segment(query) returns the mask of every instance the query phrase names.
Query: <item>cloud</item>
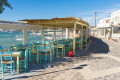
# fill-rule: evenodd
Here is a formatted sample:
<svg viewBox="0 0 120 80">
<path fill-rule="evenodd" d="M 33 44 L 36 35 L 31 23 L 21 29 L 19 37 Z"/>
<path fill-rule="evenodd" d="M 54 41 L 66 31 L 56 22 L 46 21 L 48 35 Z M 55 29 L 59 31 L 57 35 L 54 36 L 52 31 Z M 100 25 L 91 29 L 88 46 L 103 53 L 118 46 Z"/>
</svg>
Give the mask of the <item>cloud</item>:
<svg viewBox="0 0 120 80">
<path fill-rule="evenodd" d="M 107 18 L 111 16 L 111 13 L 116 12 L 114 11 L 120 10 L 120 3 L 113 3 L 113 5 L 109 8 L 97 10 L 88 11 L 88 12 L 79 13 L 77 14 L 82 15 L 86 16 L 82 18 L 84 20 L 89 22 L 91 24 L 89 25 L 94 25 L 95 19 L 94 13 L 96 12 L 97 13 L 96 16 L 97 23 L 98 23 L 100 19 Z"/>
</svg>

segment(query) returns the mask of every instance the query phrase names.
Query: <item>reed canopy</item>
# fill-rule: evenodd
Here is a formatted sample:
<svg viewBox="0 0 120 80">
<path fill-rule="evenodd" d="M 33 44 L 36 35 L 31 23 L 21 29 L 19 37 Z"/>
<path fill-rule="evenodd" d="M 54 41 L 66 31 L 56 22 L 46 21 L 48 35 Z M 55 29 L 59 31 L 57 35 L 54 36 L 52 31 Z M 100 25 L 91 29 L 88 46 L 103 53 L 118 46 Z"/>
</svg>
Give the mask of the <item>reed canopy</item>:
<svg viewBox="0 0 120 80">
<path fill-rule="evenodd" d="M 76 38 L 76 30 L 80 30 L 81 28 L 81 42 L 80 40 L 81 45 L 81 49 L 82 51 L 83 36 L 83 31 L 84 33 L 83 29 L 85 29 L 86 33 L 85 31 L 86 37 L 85 36 L 86 40 L 87 43 L 88 30 L 89 24 L 90 23 L 88 23 L 84 21 L 80 18 L 68 17 L 64 18 L 59 18 L 45 19 L 27 19 L 21 20 L 19 21 L 24 21 L 28 24 L 37 25 L 41 27 L 42 29 L 42 41 L 44 41 L 44 36 L 45 38 L 44 34 L 45 32 L 45 28 L 48 28 L 53 27 L 54 29 L 54 40 L 56 40 L 56 26 L 58 28 L 62 28 L 62 40 L 63 38 L 63 28 L 66 28 L 67 29 L 66 33 L 67 37 L 69 34 L 69 32 L 67 28 L 73 28 L 73 51 L 75 56 L 75 52 Z"/>
<path fill-rule="evenodd" d="M 61 28 L 73 28 L 74 27 L 74 23 L 76 23 L 76 25 L 77 27 L 81 27 L 81 25 L 84 25 L 84 26 L 89 26 L 89 24 L 86 22 L 82 20 L 80 18 L 74 18 L 74 17 L 66 17 L 66 18 L 52 18 L 52 19 L 24 19 L 24 20 L 20 20 L 20 21 L 26 21 L 26 23 L 28 23 L 28 24 L 32 24 L 32 25 L 38 25 L 42 27 L 61 27 Z M 80 25 L 80 24 L 82 24 Z"/>
</svg>

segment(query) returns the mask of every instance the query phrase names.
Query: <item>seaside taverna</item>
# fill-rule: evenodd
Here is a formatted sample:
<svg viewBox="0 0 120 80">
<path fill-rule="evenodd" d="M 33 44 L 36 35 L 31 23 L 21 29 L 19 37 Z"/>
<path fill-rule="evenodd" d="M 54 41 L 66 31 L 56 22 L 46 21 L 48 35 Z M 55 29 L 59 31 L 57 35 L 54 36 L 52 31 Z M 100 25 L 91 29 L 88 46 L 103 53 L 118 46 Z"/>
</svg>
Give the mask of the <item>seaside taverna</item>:
<svg viewBox="0 0 120 80">
<path fill-rule="evenodd" d="M 72 56 L 75 56 L 76 52 L 76 50 L 80 50 L 79 51 L 86 47 L 87 47 L 89 35 L 88 29 L 90 24 L 84 21 L 79 18 L 69 17 L 66 18 L 61 18 L 43 19 L 29 19 L 21 20 L 19 21 L 24 21 L 24 23 L 14 22 L 10 22 L 4 21 L 0 23 L 0 29 L 6 29 L 23 30 L 23 39 L 24 37 L 23 43 L 16 44 L 12 45 L 7 49 L 6 50 L 5 46 L 0 46 L 1 51 L 1 69 L 2 75 L 0 76 L 5 77 L 3 76 L 7 74 L 5 73 L 10 73 L 10 75 L 18 74 L 22 72 L 19 71 L 25 71 L 29 70 L 30 65 L 33 64 L 41 64 L 54 63 L 55 59 L 61 57 L 66 57 L 70 56 L 70 52 L 68 51 L 72 51 Z M 38 42 L 27 43 L 27 31 L 30 30 L 35 30 L 37 31 L 42 30 L 42 40 L 41 40 Z M 49 29 L 53 29 L 54 33 L 54 40 L 51 40 L 45 41 L 45 30 Z M 57 39 L 56 36 L 56 31 L 57 29 L 61 29 L 61 39 Z M 66 38 L 63 38 L 64 32 L 63 30 L 67 30 L 65 32 Z M 69 31 L 73 32 L 72 33 L 72 35 L 68 35 L 71 33 Z M 12 67 L 9 68 L 10 64 L 12 64 Z M 73 36 L 72 37 L 72 38 L 69 37 Z M 8 58 L 10 59 L 7 59 Z"/>
</svg>

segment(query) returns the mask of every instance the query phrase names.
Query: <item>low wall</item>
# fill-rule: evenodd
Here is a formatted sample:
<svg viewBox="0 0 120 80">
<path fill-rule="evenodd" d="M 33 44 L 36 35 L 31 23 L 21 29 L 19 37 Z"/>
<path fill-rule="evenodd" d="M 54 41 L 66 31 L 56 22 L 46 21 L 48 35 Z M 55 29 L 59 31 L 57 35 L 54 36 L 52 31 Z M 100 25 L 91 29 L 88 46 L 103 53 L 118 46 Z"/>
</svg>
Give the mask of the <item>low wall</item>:
<svg viewBox="0 0 120 80">
<path fill-rule="evenodd" d="M 97 35 L 98 37 L 105 38 L 105 36 L 99 35 Z"/>
<path fill-rule="evenodd" d="M 120 33 L 116 33 L 112 34 L 112 39 L 118 39 L 120 37 Z"/>
</svg>

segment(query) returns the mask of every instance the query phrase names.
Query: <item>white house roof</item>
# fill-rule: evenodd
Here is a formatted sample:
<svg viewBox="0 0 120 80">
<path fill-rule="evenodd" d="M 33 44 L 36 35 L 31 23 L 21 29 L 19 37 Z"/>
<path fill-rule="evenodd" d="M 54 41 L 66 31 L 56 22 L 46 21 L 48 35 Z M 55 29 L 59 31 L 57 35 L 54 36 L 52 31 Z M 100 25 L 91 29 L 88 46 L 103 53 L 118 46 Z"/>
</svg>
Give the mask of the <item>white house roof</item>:
<svg viewBox="0 0 120 80">
<path fill-rule="evenodd" d="M 119 13 L 120 13 L 120 10 L 117 11 L 112 13 L 111 16 L 113 16 Z"/>
<path fill-rule="evenodd" d="M 112 19 L 110 18 L 104 18 L 99 21 L 102 21 L 109 19 Z"/>
</svg>

